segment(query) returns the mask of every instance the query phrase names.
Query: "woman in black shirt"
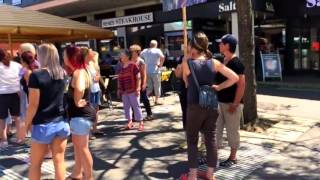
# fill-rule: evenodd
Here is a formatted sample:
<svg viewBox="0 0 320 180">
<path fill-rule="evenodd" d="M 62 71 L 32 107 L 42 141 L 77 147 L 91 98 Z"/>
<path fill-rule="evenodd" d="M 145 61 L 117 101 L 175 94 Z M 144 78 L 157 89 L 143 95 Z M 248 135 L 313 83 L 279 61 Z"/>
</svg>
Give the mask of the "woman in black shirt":
<svg viewBox="0 0 320 180">
<path fill-rule="evenodd" d="M 31 162 L 29 172 L 29 179 L 35 180 L 41 178 L 41 165 L 44 157 L 48 149 L 49 144 L 53 155 L 53 160 L 55 168 L 55 179 L 62 180 L 65 178 L 65 172 L 64 155 L 68 137 L 70 133 L 70 128 L 65 118 L 65 112 L 63 104 L 63 97 L 65 85 L 65 80 L 64 82 L 65 75 L 64 71 L 60 64 L 58 52 L 56 48 L 53 44 L 44 44 L 39 47 L 38 56 L 40 62 L 42 66 L 42 69 L 36 71 L 31 74 L 28 82 L 29 100 L 29 104 L 26 116 L 26 129 L 28 130 L 32 127 Z"/>
<path fill-rule="evenodd" d="M 70 119 L 70 124 L 72 135 L 72 141 L 74 145 L 75 163 L 72 173 L 68 179 L 78 179 L 93 180 L 93 160 L 89 148 L 89 134 L 93 123 L 96 118 L 96 110 L 90 102 L 90 92 L 91 78 L 89 73 L 86 69 L 85 57 L 93 58 L 93 55 L 91 51 L 82 51 L 85 50 L 74 46 L 68 46 L 65 51 L 64 56 L 64 61 L 67 66 L 71 69 L 72 75 L 70 82 L 68 96 L 68 114 Z"/>
</svg>

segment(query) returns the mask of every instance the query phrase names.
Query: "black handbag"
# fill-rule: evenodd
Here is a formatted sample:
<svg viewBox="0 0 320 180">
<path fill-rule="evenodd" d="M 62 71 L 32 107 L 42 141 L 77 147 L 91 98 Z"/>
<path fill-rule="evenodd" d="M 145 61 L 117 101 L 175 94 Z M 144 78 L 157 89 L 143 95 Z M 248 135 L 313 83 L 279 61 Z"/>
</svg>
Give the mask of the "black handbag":
<svg viewBox="0 0 320 180">
<path fill-rule="evenodd" d="M 190 71 L 199 92 L 199 105 L 204 108 L 215 109 L 219 108 L 218 107 L 218 102 L 216 93 L 210 85 L 202 85 L 200 86 L 194 71 L 193 65 L 189 59 L 188 63 Z M 210 65 L 208 65 L 210 69 L 211 71 L 211 69 Z"/>
</svg>

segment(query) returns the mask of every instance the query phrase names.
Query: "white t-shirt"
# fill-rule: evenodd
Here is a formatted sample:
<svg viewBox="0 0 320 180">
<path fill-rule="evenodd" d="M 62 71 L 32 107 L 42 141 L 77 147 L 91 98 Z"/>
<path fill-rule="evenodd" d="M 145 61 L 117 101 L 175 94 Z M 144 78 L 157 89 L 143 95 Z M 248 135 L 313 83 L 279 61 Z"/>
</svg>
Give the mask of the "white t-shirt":
<svg viewBox="0 0 320 180">
<path fill-rule="evenodd" d="M 22 68 L 23 67 L 19 64 L 13 61 L 10 61 L 10 65 L 9 66 L 5 66 L 1 61 L 0 64 L 0 94 L 11 94 L 16 93 L 20 91 L 20 79 L 19 74 Z"/>
<path fill-rule="evenodd" d="M 164 58 L 164 56 L 161 50 L 157 48 L 148 48 L 150 49 L 146 49 L 141 52 L 141 56 L 144 60 L 147 67 L 147 74 L 151 74 L 160 73 L 158 65 L 159 67 L 160 63 L 160 58 Z"/>
</svg>

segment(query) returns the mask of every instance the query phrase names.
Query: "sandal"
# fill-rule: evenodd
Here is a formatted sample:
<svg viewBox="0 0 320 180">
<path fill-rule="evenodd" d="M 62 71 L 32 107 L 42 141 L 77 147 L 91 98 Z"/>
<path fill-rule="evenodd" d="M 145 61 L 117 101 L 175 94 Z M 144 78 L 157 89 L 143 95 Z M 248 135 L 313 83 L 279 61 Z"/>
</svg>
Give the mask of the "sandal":
<svg viewBox="0 0 320 180">
<path fill-rule="evenodd" d="M 202 179 L 205 180 L 215 180 L 215 177 L 213 176 L 209 178 L 207 175 L 207 172 L 205 171 L 198 171 L 197 177 Z"/>
<path fill-rule="evenodd" d="M 99 130 L 97 130 L 92 133 L 92 134 L 96 136 L 103 136 L 104 134 L 105 133 Z"/>
<path fill-rule="evenodd" d="M 66 178 L 64 179 L 67 180 L 81 180 L 83 178 L 73 178 L 71 175 Z"/>
<path fill-rule="evenodd" d="M 133 129 L 133 126 L 132 122 L 130 123 L 128 123 L 125 128 L 125 130 L 129 130 Z"/>
<path fill-rule="evenodd" d="M 227 159 L 227 160 L 220 163 L 219 166 L 222 167 L 228 168 L 232 166 L 233 165 L 237 164 L 237 160 L 235 160 Z"/>
<path fill-rule="evenodd" d="M 146 117 L 142 120 L 146 121 L 149 121 L 154 119 L 152 115 L 150 115 Z"/>
<path fill-rule="evenodd" d="M 139 127 L 138 131 L 144 131 L 144 124 L 140 124 Z"/>
</svg>

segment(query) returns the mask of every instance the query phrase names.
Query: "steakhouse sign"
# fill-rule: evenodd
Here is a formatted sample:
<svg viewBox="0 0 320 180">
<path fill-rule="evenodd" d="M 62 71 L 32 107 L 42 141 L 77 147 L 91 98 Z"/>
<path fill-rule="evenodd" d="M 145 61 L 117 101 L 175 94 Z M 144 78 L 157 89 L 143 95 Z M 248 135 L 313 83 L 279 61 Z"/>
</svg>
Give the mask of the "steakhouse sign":
<svg viewBox="0 0 320 180">
<path fill-rule="evenodd" d="M 116 18 L 106 19 L 102 20 L 102 26 L 103 28 L 118 27 L 130 25 L 139 24 L 149 23 L 153 22 L 153 13 L 143 13 L 145 14 L 141 14 L 129 16 L 120 17 Z"/>
</svg>

